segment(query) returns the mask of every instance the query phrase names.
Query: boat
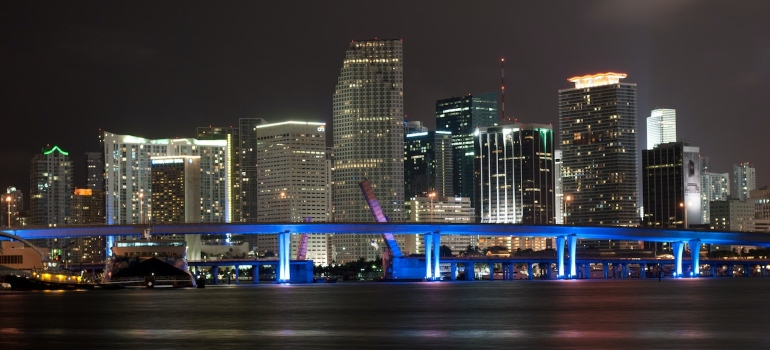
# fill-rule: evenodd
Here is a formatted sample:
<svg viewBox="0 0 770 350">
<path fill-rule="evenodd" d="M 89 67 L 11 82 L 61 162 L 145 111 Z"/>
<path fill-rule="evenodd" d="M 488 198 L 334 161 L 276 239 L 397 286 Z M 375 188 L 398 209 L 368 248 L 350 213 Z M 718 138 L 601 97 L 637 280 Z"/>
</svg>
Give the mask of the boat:
<svg viewBox="0 0 770 350">
<path fill-rule="evenodd" d="M 134 240 L 119 241 L 111 248 L 112 256 L 108 261 L 104 276 L 103 285 L 120 285 L 126 287 L 142 287 L 146 288 L 165 287 L 196 287 L 196 282 L 189 270 L 186 259 L 186 244 L 183 238 L 152 238 L 147 235 L 140 239 Z"/>
<path fill-rule="evenodd" d="M 84 280 L 81 275 L 73 275 L 70 271 L 64 270 L 56 271 L 44 270 L 36 271 L 34 270 L 30 273 L 19 272 L 12 274 L 8 274 L 3 277 L 3 283 L 8 285 L 6 289 L 15 290 L 83 290 L 116 288 L 116 286 L 103 285 Z"/>
</svg>

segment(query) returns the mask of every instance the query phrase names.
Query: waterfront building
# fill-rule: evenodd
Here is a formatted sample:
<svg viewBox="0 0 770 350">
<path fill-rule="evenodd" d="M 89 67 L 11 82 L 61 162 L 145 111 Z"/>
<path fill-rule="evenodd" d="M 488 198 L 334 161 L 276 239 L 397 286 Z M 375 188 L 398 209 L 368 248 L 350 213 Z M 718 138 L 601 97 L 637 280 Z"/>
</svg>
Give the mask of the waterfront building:
<svg viewBox="0 0 770 350">
<path fill-rule="evenodd" d="M 384 213 L 390 222 L 400 222 L 405 220 L 404 191 L 404 165 L 403 60 L 403 42 L 398 39 L 351 41 L 345 56 L 336 87 L 333 102 L 333 139 L 334 155 L 333 190 L 334 222 L 373 222 L 372 214 L 358 184 L 366 178 L 370 182 Z M 380 235 L 333 235 L 331 244 L 336 262 L 343 263 L 357 260 L 362 257 L 369 261 L 381 256 L 381 252 L 373 243 L 384 246 Z"/>
<path fill-rule="evenodd" d="M 425 196 L 431 193 L 440 197 L 444 197 L 453 192 L 452 173 L 453 166 L 452 141 L 451 133 L 443 131 L 421 131 L 406 134 L 404 142 L 404 162 L 405 196 L 407 201 L 414 197 Z"/>
<path fill-rule="evenodd" d="M 257 202 L 258 188 L 257 134 L 256 129 L 259 125 L 267 124 L 266 120 L 259 118 L 240 118 L 239 123 L 238 139 L 240 146 L 239 150 L 240 170 L 240 222 L 258 222 L 258 206 Z"/>
<path fill-rule="evenodd" d="M 475 182 L 474 171 L 474 146 L 475 142 L 474 133 L 477 128 L 497 125 L 498 119 L 498 105 L 497 92 L 464 96 L 438 100 L 436 104 L 436 127 L 438 131 L 447 131 L 452 133 L 453 161 L 453 193 L 447 194 L 450 196 L 467 197 L 471 198 L 473 207 L 477 207 L 478 203 L 474 203 L 477 197 L 475 192 L 478 186 Z M 476 218 L 477 223 L 481 218 Z"/>
<path fill-rule="evenodd" d="M 755 206 L 753 202 L 742 201 L 737 199 L 733 199 L 725 201 L 715 201 L 710 203 L 711 212 L 710 223 L 711 229 L 721 231 L 746 232 L 750 232 L 754 231 Z"/>
<path fill-rule="evenodd" d="M 682 142 L 660 144 L 649 150 L 642 150 L 642 162 L 643 206 L 645 210 L 643 220 L 643 225 L 661 228 L 687 228 L 692 225 L 698 225 L 702 224 L 701 195 L 701 182 L 699 156 L 699 148 Z"/>
<path fill-rule="evenodd" d="M 105 225 L 104 204 L 104 196 L 103 191 L 90 188 L 75 188 L 71 201 L 71 214 L 70 225 Z M 72 239 L 71 244 L 65 253 L 67 264 L 103 262 L 105 258 L 104 251 L 105 242 L 104 237 L 98 236 L 82 237 Z"/>
<path fill-rule="evenodd" d="M 8 227 L 21 226 L 20 215 L 24 207 L 24 197 L 22 191 L 13 186 L 11 186 L 6 189 L 6 193 L 0 198 L 4 207 L 0 211 L 2 214 L 2 220 L 1 225 Z"/>
<path fill-rule="evenodd" d="M 755 168 L 748 162 L 747 162 L 734 165 L 732 194 L 734 198 L 744 201 L 748 200 L 750 192 L 756 188 L 756 175 Z"/>
<path fill-rule="evenodd" d="M 151 158 L 151 209 L 149 215 L 140 217 L 140 223 L 157 224 L 192 223 L 201 222 L 200 204 L 201 200 L 201 156 L 156 156 Z M 201 257 L 201 234 L 190 234 L 183 236 L 187 247 L 186 258 L 198 261 Z"/>
<path fill-rule="evenodd" d="M 569 82 L 576 83 L 574 88 L 559 90 L 560 147 L 562 151 L 563 181 L 564 195 L 571 198 L 566 208 L 568 224 L 590 225 L 637 226 L 638 222 L 637 168 L 638 160 L 636 124 L 636 84 L 621 83 L 620 79 L 625 78 L 626 74 L 604 73 L 570 78 Z"/>
<path fill-rule="evenodd" d="M 258 185 L 257 208 L 259 222 L 328 222 L 330 213 L 328 206 L 330 190 L 328 179 L 328 164 L 326 152 L 326 123 L 290 121 L 264 124 L 256 126 L 257 144 L 256 152 L 258 165 L 257 181 Z M 313 260 L 316 265 L 324 265 L 328 264 L 326 235 L 314 234 L 308 236 L 306 259 Z M 278 252 L 277 235 L 258 235 L 255 252 L 262 254 L 268 251 Z M 300 235 L 292 235 L 293 250 L 295 259 Z"/>
<path fill-rule="evenodd" d="M 200 156 L 200 192 L 201 202 L 199 207 L 200 222 L 228 222 L 226 216 L 228 202 L 226 198 L 227 188 L 227 142 L 223 140 L 200 140 L 189 138 L 152 140 L 128 135 L 121 135 L 105 132 L 104 140 L 105 154 L 106 219 L 108 224 L 139 224 L 140 212 L 151 217 L 152 201 L 151 178 L 151 158 L 167 156 Z"/>
<path fill-rule="evenodd" d="M 225 155 L 227 167 L 226 172 L 226 182 L 225 189 L 226 193 L 225 218 L 225 222 L 241 222 L 242 203 L 241 198 L 241 174 L 240 170 L 241 158 L 241 151 L 240 128 L 228 127 L 216 127 L 211 126 L 196 128 L 196 140 L 224 140 L 226 143 L 226 155 Z"/>
<path fill-rule="evenodd" d="M 650 150 L 660 144 L 673 142 L 677 142 L 676 131 L 676 110 L 672 109 L 655 109 L 647 119 L 647 149 Z"/>
<path fill-rule="evenodd" d="M 410 214 L 410 222 L 424 222 L 445 224 L 450 223 L 473 223 L 474 217 L 474 212 L 471 206 L 470 198 L 464 197 L 453 197 L 437 196 L 433 197 L 423 196 L 417 196 L 410 200 L 409 205 L 411 209 Z M 442 235 L 440 239 L 440 243 L 450 248 L 455 255 L 465 251 L 468 245 L 474 246 L 478 246 L 478 235 Z M 412 253 L 419 254 L 425 254 L 424 235 L 406 235 L 404 248 L 402 250 L 405 255 Z"/>
<path fill-rule="evenodd" d="M 73 165 L 68 154 L 57 146 L 45 148 L 42 153 L 34 155 L 31 162 L 30 181 L 30 209 L 32 220 L 31 225 L 58 226 L 68 224 L 71 195 L 73 188 L 73 176 L 72 169 Z"/>
<path fill-rule="evenodd" d="M 710 203 L 714 201 L 725 201 L 729 199 L 730 193 L 730 188 L 729 173 L 717 173 L 703 172 L 701 176 L 701 211 L 702 223 L 709 223 L 711 215 L 710 212 Z"/>
<path fill-rule="evenodd" d="M 563 187 L 561 173 L 562 175 L 562 154 L 561 150 L 554 150 L 554 167 L 553 171 L 555 204 L 554 209 L 554 223 L 559 225 L 564 224 L 565 204 L 565 198 L 563 192 Z"/>
<path fill-rule="evenodd" d="M 749 201 L 754 203 L 755 207 L 755 219 L 760 220 L 770 220 L 770 188 L 766 186 L 753 190 L 750 192 Z"/>
</svg>

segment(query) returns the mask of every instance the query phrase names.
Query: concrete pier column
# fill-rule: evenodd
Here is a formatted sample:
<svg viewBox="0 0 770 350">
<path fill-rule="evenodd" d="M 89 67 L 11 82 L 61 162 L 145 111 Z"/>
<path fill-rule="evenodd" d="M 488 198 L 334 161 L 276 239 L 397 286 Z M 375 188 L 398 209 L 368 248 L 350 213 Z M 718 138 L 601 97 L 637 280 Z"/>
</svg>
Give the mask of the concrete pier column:
<svg viewBox="0 0 770 350">
<path fill-rule="evenodd" d="M 640 278 L 646 278 L 647 272 L 647 263 L 642 263 L 640 266 Z"/>
<path fill-rule="evenodd" d="M 528 262 L 526 263 L 527 267 L 528 275 L 528 280 L 533 280 L 534 276 L 533 275 L 533 264 L 532 262 Z"/>
<path fill-rule="evenodd" d="M 489 276 L 489 280 L 492 281 L 494 280 L 494 272 L 495 264 L 494 262 L 490 262 L 489 264 L 488 262 Z"/>
<path fill-rule="evenodd" d="M 252 265 L 252 279 L 253 284 L 258 284 L 259 282 L 259 266 L 257 265 Z"/>
<path fill-rule="evenodd" d="M 457 264 L 456 262 L 452 262 L 450 265 L 450 278 L 453 282 L 454 281 L 456 280 L 457 268 Z"/>
<path fill-rule="evenodd" d="M 433 270 L 433 280 L 441 280 L 440 265 L 440 249 L 441 235 L 437 232 L 433 232 L 433 262 L 432 266 Z"/>
<path fill-rule="evenodd" d="M 621 269 L 620 267 L 621 273 L 621 278 L 625 279 L 629 277 L 629 270 L 628 265 L 626 262 L 625 264 L 621 264 Z"/>
<path fill-rule="evenodd" d="M 557 274 L 557 278 L 561 278 L 565 277 L 564 262 L 564 256 L 565 236 L 556 237 L 557 264 L 558 273 Z M 550 270 L 550 265 L 549 268 Z"/>
<path fill-rule="evenodd" d="M 219 284 L 219 270 L 218 266 L 214 265 L 216 266 L 212 266 L 210 270 L 212 275 L 213 283 L 215 285 Z"/>
<path fill-rule="evenodd" d="M 584 266 L 584 278 L 586 279 L 590 279 L 591 269 L 591 264 L 590 262 L 586 262 Z"/>
<path fill-rule="evenodd" d="M 689 247 L 691 254 L 692 268 L 692 272 L 691 277 L 700 277 L 700 260 L 699 262 L 700 254 L 701 241 L 697 239 L 694 239 L 689 241 Z"/>
<path fill-rule="evenodd" d="M 235 270 L 235 284 L 238 285 L 239 283 L 239 273 L 240 273 L 239 269 L 239 265 L 236 264 L 235 267 L 234 272 Z"/>
<path fill-rule="evenodd" d="M 465 272 L 466 280 L 470 281 L 474 281 L 475 279 L 475 262 L 471 261 L 472 262 L 465 263 Z"/>
<path fill-rule="evenodd" d="M 605 262 L 603 264 L 602 262 L 603 272 L 603 277 L 604 279 L 608 279 L 608 275 L 609 263 Z"/>
<path fill-rule="evenodd" d="M 576 248 L 577 236 L 573 234 L 567 237 L 568 241 L 569 253 L 569 278 L 577 278 L 576 255 Z"/>
<path fill-rule="evenodd" d="M 433 261 L 432 257 L 433 239 L 433 233 L 425 233 L 424 236 L 425 265 L 426 266 L 425 275 L 425 280 L 432 280 L 433 269 L 432 266 Z"/>
<path fill-rule="evenodd" d="M 291 254 L 290 249 L 291 245 L 290 234 L 289 230 L 278 234 L 279 252 L 278 272 L 277 276 L 278 282 L 287 283 L 290 281 L 290 258 Z"/>
<path fill-rule="evenodd" d="M 675 277 L 683 277 L 682 261 L 682 257 L 684 248 L 684 242 L 672 242 L 672 248 L 675 261 Z"/>
</svg>

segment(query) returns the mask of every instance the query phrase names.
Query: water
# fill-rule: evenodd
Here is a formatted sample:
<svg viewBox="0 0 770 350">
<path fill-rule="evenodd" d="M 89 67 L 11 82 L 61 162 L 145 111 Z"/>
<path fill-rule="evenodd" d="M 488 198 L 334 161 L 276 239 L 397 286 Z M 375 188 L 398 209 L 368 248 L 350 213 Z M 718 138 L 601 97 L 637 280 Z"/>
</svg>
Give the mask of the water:
<svg viewBox="0 0 770 350">
<path fill-rule="evenodd" d="M 0 292 L 0 349 L 45 348 L 133 348 L 194 349 L 228 346 L 275 349 L 366 348 L 397 349 L 410 348 L 479 349 L 511 348 L 522 349 L 770 349 L 770 324 L 768 320 L 770 278 L 704 278 L 667 280 L 496 281 L 421 283 L 339 283 L 335 284 L 208 286 L 204 289 L 156 289 L 37 292 Z"/>
</svg>

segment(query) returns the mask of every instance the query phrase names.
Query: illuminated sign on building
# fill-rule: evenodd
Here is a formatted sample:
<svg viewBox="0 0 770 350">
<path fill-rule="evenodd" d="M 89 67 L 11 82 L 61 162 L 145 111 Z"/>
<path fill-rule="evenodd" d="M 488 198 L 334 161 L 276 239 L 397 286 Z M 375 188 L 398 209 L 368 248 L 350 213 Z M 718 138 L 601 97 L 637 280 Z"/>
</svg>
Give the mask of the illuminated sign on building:
<svg viewBox="0 0 770 350">
<path fill-rule="evenodd" d="M 569 78 L 568 81 L 575 83 L 575 88 L 588 88 L 596 86 L 615 84 L 619 83 L 619 80 L 627 77 L 627 74 L 623 73 L 618 73 L 608 72 L 606 73 L 602 73 Z"/>
</svg>

